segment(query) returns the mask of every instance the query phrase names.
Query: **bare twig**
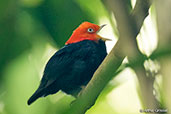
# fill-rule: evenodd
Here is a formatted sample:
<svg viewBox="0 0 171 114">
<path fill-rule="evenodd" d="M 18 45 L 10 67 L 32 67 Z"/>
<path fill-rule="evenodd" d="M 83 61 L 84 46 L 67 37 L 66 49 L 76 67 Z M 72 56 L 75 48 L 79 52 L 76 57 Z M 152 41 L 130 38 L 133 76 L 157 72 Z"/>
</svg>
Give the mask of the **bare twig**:
<svg viewBox="0 0 171 114">
<path fill-rule="evenodd" d="M 111 0 L 109 4 L 108 3 L 109 6 L 112 5 L 111 7 L 113 10 L 118 26 L 118 28 L 122 42 L 124 48 L 122 52 L 124 52 L 125 55 L 127 55 L 130 62 L 131 63 L 138 58 L 144 58 L 144 57 L 138 49 L 137 43 L 136 41 L 136 37 L 140 30 L 141 25 L 142 27 L 143 21 L 148 14 L 148 9 L 150 5 L 150 1 L 148 0 L 138 0 L 134 8 L 138 10 L 133 10 L 131 16 L 129 14 L 125 4 L 124 5 L 124 1 L 115 0 Z M 136 66 L 137 67 L 133 66 L 132 67 L 137 75 L 137 79 L 138 78 L 141 91 L 140 90 L 142 102 L 145 108 L 155 109 L 159 107 L 159 103 L 158 102 L 153 94 L 153 89 L 154 77 L 150 76 L 146 76 L 146 72 L 145 69 L 143 65 L 144 59 L 140 59 L 140 65 Z M 141 7 L 138 6 L 141 5 Z M 124 51 L 125 49 L 125 53 Z"/>
</svg>

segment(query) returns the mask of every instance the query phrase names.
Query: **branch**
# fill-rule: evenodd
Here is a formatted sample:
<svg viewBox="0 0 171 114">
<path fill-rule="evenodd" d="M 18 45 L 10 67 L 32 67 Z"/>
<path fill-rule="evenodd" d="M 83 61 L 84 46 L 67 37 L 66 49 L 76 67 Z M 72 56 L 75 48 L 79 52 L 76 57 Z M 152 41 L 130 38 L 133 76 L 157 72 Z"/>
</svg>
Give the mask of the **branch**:
<svg viewBox="0 0 171 114">
<path fill-rule="evenodd" d="M 133 61 L 137 59 L 136 58 L 145 58 L 145 56 L 141 54 L 141 53 L 138 48 L 137 42 L 136 41 L 136 37 L 140 30 L 141 25 L 142 27 L 143 21 L 148 14 L 148 9 L 150 5 L 150 1 L 148 0 L 140 0 L 136 2 L 135 9 L 137 10 L 133 10 L 131 15 L 129 15 L 128 11 L 125 5 L 124 6 L 124 1 L 114 0 L 109 5 L 114 3 L 117 8 L 113 7 L 112 6 L 115 17 L 118 25 L 118 28 L 121 38 L 123 46 L 125 47 L 123 51 L 126 56 L 127 54 L 130 63 L 135 62 Z M 146 108 L 155 109 L 159 107 L 159 103 L 158 102 L 153 94 L 153 90 L 154 90 L 153 86 L 155 78 L 151 76 L 146 76 L 146 71 L 143 65 L 144 62 L 143 59 L 141 59 L 140 63 L 141 65 L 137 67 L 133 66 L 132 67 L 134 70 L 137 76 L 139 83 L 140 89 L 141 89 L 140 93 L 142 101 L 144 108 Z M 141 5 L 141 7 L 138 6 Z"/>
<path fill-rule="evenodd" d="M 139 18 L 142 18 L 141 21 L 137 22 L 139 26 L 134 26 L 132 25 L 137 25 L 132 23 L 134 21 L 129 21 L 133 19 L 132 18 L 125 9 L 124 10 L 121 6 L 121 3 L 123 7 L 124 6 L 126 5 L 120 0 L 106 0 L 107 2 L 111 2 L 108 4 L 112 5 L 113 11 L 115 15 L 116 20 L 118 25 L 118 28 L 120 36 L 118 41 L 112 50 L 105 59 L 94 74 L 92 79 L 90 81 L 86 87 L 81 93 L 81 94 L 71 106 L 71 107 L 68 113 L 71 114 L 84 114 L 95 102 L 100 93 L 106 85 L 113 77 L 115 73 L 121 64 L 125 56 L 129 55 L 132 53 L 127 53 L 126 51 L 129 46 L 131 47 L 132 43 L 131 41 L 136 45 L 135 40 L 132 40 L 133 38 L 135 39 L 137 35 L 138 34 L 144 19 L 146 16 L 146 15 Z M 143 5 L 139 4 L 133 12 L 136 12 L 137 9 Z M 147 6 L 147 11 L 150 5 L 148 4 L 144 4 Z M 135 51 L 134 50 L 134 48 L 130 48 L 134 51 L 130 51 L 131 52 Z M 125 17 L 126 21 L 122 21 Z M 136 0 L 139 1 L 145 1 L 143 0 Z M 127 42 L 126 46 L 125 43 L 125 42 Z M 137 15 L 139 15 L 138 12 Z"/>
</svg>

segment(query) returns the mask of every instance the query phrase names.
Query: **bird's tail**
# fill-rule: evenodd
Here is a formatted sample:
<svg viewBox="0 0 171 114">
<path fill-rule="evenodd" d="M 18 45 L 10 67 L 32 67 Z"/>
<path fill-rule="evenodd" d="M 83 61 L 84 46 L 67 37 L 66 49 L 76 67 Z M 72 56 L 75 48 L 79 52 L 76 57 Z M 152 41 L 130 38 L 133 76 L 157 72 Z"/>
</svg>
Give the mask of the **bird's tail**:
<svg viewBox="0 0 171 114">
<path fill-rule="evenodd" d="M 39 90 L 39 88 L 29 99 L 27 103 L 29 105 L 30 105 L 40 97 L 42 97 L 44 94 L 44 89 Z"/>
</svg>

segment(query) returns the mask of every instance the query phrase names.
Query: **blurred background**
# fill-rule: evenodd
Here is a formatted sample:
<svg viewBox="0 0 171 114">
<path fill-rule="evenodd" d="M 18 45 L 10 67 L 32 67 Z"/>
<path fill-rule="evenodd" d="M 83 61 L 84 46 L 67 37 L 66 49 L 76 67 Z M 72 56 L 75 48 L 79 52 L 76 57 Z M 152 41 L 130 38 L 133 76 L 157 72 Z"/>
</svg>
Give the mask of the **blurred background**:
<svg viewBox="0 0 171 114">
<path fill-rule="evenodd" d="M 61 114 L 70 108 L 70 103 L 75 99 L 61 92 L 47 97 L 38 99 L 37 101 L 30 106 L 27 105 L 27 100 L 38 87 L 45 65 L 48 60 L 57 50 L 63 46 L 72 33 L 75 28 L 84 21 L 88 21 L 97 24 L 107 24 L 100 33 L 103 36 L 112 39 L 112 41 L 106 43 L 108 53 L 112 49 L 118 38 L 118 32 L 116 28 L 116 23 L 113 14 L 107 10 L 102 1 L 98 0 L 16 0 L 18 1 L 10 0 L 1 0 L 0 3 L 0 114 Z M 114 77 L 102 92 L 98 98 L 96 104 L 85 114 L 138 114 L 143 107 L 141 102 L 141 98 L 138 91 L 142 91 L 139 88 L 137 78 L 135 72 L 130 68 L 126 68 L 115 77 Z M 161 41 L 160 50 L 164 46 L 168 49 L 170 49 L 170 27 L 166 27 L 169 21 L 170 17 L 168 19 L 164 18 L 167 14 L 170 1 L 168 0 L 161 4 L 168 7 L 160 7 L 160 2 L 159 0 L 150 6 L 149 15 L 145 20 L 140 33 L 137 39 L 139 48 L 143 54 L 150 56 L 158 47 L 159 41 Z M 155 81 L 154 85 L 155 89 L 154 93 L 163 108 L 171 108 L 171 103 L 169 98 L 171 94 L 167 91 L 171 88 L 169 83 L 170 79 L 170 75 L 171 61 L 169 57 L 165 56 L 166 57 L 158 60 L 149 60 L 144 63 L 145 67 L 151 72 L 155 72 Z M 131 9 L 134 7 L 136 0 L 127 0 L 127 6 Z M 125 59 L 123 63 L 127 63 L 127 59 Z M 163 40 L 165 36 L 166 40 Z"/>
</svg>

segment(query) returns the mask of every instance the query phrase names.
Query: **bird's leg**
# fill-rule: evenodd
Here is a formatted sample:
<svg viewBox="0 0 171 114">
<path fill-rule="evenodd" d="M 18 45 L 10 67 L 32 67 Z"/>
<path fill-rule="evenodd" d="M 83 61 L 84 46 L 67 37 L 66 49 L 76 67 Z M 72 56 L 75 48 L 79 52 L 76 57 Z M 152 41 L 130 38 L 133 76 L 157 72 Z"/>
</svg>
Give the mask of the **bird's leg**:
<svg viewBox="0 0 171 114">
<path fill-rule="evenodd" d="M 76 99 L 77 98 L 82 94 L 82 92 L 86 86 L 82 85 L 83 86 L 80 86 L 81 91 L 76 95 Z M 77 100 L 73 100 L 70 104 L 71 105 Z"/>
<path fill-rule="evenodd" d="M 81 85 L 83 86 L 80 86 L 81 90 L 78 94 L 77 97 L 79 97 L 82 93 L 86 86 L 85 85 Z"/>
</svg>

